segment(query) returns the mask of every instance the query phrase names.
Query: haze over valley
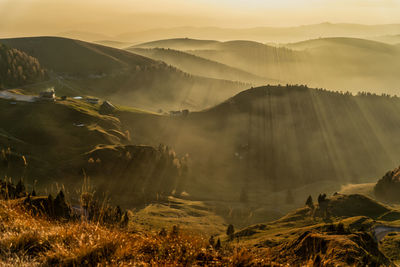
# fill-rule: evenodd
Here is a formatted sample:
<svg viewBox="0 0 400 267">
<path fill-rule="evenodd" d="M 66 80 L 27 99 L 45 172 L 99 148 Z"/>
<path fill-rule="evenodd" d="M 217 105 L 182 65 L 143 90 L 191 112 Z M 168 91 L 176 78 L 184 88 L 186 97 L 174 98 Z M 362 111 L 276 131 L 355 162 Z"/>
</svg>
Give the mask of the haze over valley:
<svg viewBox="0 0 400 267">
<path fill-rule="evenodd" d="M 143 4 L 138 1 L 93 2 L 61 1 L 56 6 L 52 1 L 0 0 L 0 244 L 0 266 L 115 266 L 138 265 L 197 266 L 398 266 L 400 262 L 400 171 L 400 22 L 397 16 L 400 6 L 396 1 L 284 1 L 277 3 L 266 1 L 152 1 Z"/>
</svg>

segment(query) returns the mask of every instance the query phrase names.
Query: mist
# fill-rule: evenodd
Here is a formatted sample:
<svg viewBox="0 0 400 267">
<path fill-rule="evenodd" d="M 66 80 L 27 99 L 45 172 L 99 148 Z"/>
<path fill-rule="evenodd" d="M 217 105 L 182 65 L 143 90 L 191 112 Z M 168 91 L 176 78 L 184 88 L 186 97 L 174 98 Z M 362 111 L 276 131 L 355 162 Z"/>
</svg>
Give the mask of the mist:
<svg viewBox="0 0 400 267">
<path fill-rule="evenodd" d="M 98 1 L 0 0 L 0 266 L 154 265 L 211 266 L 354 266 L 394 266 L 400 264 L 400 167 L 400 97 L 399 93 L 400 61 L 400 6 L 396 1 L 358 0 L 322 1 L 285 0 L 277 2 L 252 0 L 248 1 L 204 0 Z"/>
</svg>

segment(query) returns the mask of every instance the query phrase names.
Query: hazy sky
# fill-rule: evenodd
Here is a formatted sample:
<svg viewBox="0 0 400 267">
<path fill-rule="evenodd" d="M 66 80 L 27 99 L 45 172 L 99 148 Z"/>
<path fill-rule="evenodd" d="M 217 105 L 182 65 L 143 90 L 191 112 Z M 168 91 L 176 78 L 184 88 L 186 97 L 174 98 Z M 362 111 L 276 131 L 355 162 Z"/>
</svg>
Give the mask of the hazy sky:
<svg viewBox="0 0 400 267">
<path fill-rule="evenodd" d="M 342 22 L 372 24 L 400 23 L 400 0 L 139 0 L 0 0 L 0 32 L 1 36 L 10 35 L 26 35 L 49 34 L 72 30 L 88 31 L 112 35 L 127 32 L 162 27 L 191 26 L 246 27 L 265 26 L 289 26 L 327 22 Z"/>
</svg>

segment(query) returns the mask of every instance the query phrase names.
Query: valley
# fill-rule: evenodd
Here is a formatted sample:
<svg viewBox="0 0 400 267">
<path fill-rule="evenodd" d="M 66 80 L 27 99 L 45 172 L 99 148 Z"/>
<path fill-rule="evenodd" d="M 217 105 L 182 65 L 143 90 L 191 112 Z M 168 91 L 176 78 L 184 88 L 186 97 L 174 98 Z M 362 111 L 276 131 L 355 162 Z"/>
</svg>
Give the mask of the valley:
<svg viewBox="0 0 400 267">
<path fill-rule="evenodd" d="M 400 106 L 399 83 L 400 55 L 399 24 L 320 23 L 294 26 L 238 28 L 191 26 L 140 29 L 141 23 L 125 31 L 74 29 L 58 29 L 54 35 L 3 35 L 0 39 L 0 266 L 11 266 L 386 266 L 400 266 L 400 139 Z"/>
</svg>

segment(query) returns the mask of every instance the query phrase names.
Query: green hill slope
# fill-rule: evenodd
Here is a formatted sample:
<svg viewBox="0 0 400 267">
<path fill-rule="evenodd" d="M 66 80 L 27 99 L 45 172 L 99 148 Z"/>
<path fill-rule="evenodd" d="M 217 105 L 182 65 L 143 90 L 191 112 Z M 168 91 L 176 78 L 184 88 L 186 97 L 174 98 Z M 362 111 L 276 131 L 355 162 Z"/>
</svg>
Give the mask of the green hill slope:
<svg viewBox="0 0 400 267">
<path fill-rule="evenodd" d="M 180 185 L 179 177 L 184 173 L 179 168 L 184 165 L 174 154 L 172 150 L 164 146 L 155 147 L 138 145 L 133 145 L 129 132 L 118 117 L 119 112 L 152 116 L 158 116 L 143 112 L 129 111 L 122 108 L 109 115 L 103 115 L 99 104 L 90 104 L 83 100 L 70 99 L 53 102 L 25 102 L 19 101 L 12 105 L 10 100 L 0 100 L 0 106 L 3 111 L 0 115 L 0 120 L 4 123 L 0 127 L 0 158 L 5 164 L 0 167 L 0 175 L 18 179 L 22 176 L 31 187 L 36 179 L 39 187 L 45 188 L 57 183 L 64 184 L 75 188 L 86 175 L 91 177 L 91 182 L 98 190 L 116 193 L 115 200 L 123 204 L 129 202 L 131 206 L 135 203 L 141 203 L 178 189 Z"/>
<path fill-rule="evenodd" d="M 232 154 L 239 153 L 244 160 L 245 173 L 255 169 L 256 175 L 270 181 L 272 187 L 313 182 L 328 178 L 334 180 L 350 179 L 356 181 L 360 179 L 380 175 L 400 160 L 396 151 L 400 144 L 395 137 L 400 130 L 394 126 L 399 124 L 398 111 L 400 107 L 400 99 L 383 96 L 364 95 L 354 96 L 296 86 L 288 87 L 269 86 L 250 89 L 207 111 L 192 115 L 207 122 L 203 123 L 215 131 L 220 131 L 221 136 L 229 135 L 230 142 L 226 141 Z"/>
<path fill-rule="evenodd" d="M 266 86 L 247 90 L 212 108 L 199 112 L 192 112 L 188 115 L 164 116 L 155 117 L 144 115 L 121 114 L 120 120 L 135 136 L 137 142 L 155 145 L 162 143 L 170 144 L 179 155 L 189 155 L 191 174 L 185 189 L 191 196 L 201 198 L 207 195 L 211 201 L 230 202 L 237 203 L 234 211 L 225 211 L 234 220 L 235 214 L 249 214 L 248 221 L 257 222 L 260 218 L 286 212 L 300 203 L 309 195 L 318 192 L 338 192 L 343 184 L 371 183 L 400 161 L 399 153 L 400 143 L 396 136 L 400 133 L 398 113 L 400 109 L 400 99 L 395 97 L 360 94 L 356 96 L 323 90 L 311 89 L 304 86 Z M 287 201 L 291 192 L 293 201 Z M 241 202 L 244 194 L 247 202 Z M 249 211 L 246 207 L 253 207 Z"/>
<path fill-rule="evenodd" d="M 189 75 L 177 69 L 160 62 L 122 50 L 76 40 L 54 37 L 34 37 L 30 38 L 1 39 L 1 42 L 26 52 L 38 58 L 44 67 L 50 70 L 53 78 L 51 84 L 59 94 L 73 95 L 80 94 L 101 96 L 110 98 L 120 103 L 128 105 L 152 108 L 157 111 L 160 107 L 167 108 L 185 107 L 200 108 L 214 104 L 246 86 L 240 83 L 194 76 Z"/>
</svg>

